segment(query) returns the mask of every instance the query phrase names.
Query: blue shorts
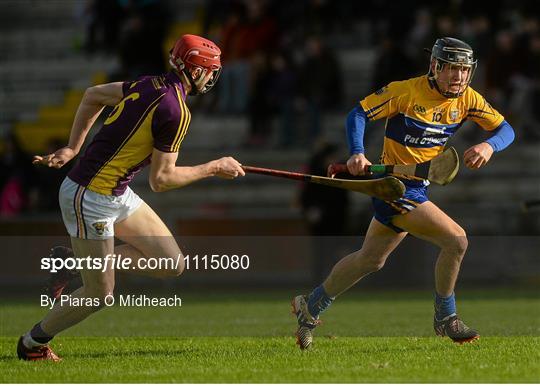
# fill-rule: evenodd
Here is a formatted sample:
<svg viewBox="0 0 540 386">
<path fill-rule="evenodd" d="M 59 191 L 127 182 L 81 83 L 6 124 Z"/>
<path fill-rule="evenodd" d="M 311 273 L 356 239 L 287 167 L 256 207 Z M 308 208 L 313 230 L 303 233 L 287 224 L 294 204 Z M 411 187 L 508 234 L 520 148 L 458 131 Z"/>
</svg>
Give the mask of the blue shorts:
<svg viewBox="0 0 540 386">
<path fill-rule="evenodd" d="M 390 201 L 384 201 L 376 198 L 372 198 L 372 202 L 375 210 L 375 219 L 398 233 L 404 232 L 404 230 L 392 224 L 393 216 L 406 214 L 414 209 L 420 204 L 429 200 L 427 193 L 427 185 L 422 181 L 416 181 L 403 179 L 399 179 L 404 183 L 406 190 L 404 196 L 398 200 Z"/>
</svg>

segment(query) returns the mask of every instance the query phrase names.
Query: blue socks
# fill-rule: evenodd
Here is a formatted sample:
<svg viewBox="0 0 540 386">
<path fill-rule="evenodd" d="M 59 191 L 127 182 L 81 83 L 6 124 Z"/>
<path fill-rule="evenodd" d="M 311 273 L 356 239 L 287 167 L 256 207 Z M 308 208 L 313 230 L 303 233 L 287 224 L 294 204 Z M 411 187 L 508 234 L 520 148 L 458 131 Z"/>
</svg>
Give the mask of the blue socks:
<svg viewBox="0 0 540 386">
<path fill-rule="evenodd" d="M 320 285 L 313 290 L 308 297 L 308 310 L 312 317 L 318 318 L 319 314 L 323 312 L 331 305 L 335 298 L 329 297 L 322 285 Z M 456 314 L 455 294 L 453 293 L 447 297 L 443 297 L 436 293 L 435 296 L 435 316 L 438 321 Z"/>
<path fill-rule="evenodd" d="M 442 320 L 447 317 L 455 315 L 456 313 L 455 294 L 453 293 L 447 297 L 442 297 L 437 293 L 435 293 L 435 316 L 438 321 Z"/>
<path fill-rule="evenodd" d="M 308 310 L 312 317 L 317 319 L 320 313 L 321 313 L 329 307 L 335 298 L 329 297 L 324 288 L 322 284 L 314 289 L 308 297 Z"/>
</svg>

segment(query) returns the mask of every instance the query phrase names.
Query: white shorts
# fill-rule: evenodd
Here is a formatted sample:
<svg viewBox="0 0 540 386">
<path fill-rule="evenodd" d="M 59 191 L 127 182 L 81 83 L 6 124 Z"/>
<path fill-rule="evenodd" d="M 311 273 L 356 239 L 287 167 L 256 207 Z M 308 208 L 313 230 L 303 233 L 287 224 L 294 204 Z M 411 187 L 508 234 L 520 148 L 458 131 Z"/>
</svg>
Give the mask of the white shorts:
<svg viewBox="0 0 540 386">
<path fill-rule="evenodd" d="M 61 185 L 59 193 L 59 202 L 64 223 L 70 236 L 85 239 L 101 240 L 114 237 L 114 224 L 125 219 L 138 209 L 144 201 L 128 187 L 124 194 L 120 196 L 105 195 L 94 192 L 78 184 L 66 177 Z"/>
</svg>

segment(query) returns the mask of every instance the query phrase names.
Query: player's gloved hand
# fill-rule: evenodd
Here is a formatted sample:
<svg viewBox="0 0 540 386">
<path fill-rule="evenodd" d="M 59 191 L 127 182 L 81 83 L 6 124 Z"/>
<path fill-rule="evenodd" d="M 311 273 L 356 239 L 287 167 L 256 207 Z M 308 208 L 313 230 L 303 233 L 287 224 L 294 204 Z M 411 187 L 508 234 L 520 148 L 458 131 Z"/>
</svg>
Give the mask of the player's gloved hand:
<svg viewBox="0 0 540 386">
<path fill-rule="evenodd" d="M 78 154 L 71 148 L 66 146 L 50 154 L 42 156 L 34 155 L 32 163 L 36 165 L 43 165 L 59 169 L 67 163 Z"/>
<path fill-rule="evenodd" d="M 347 161 L 347 166 L 348 170 L 351 175 L 365 175 L 365 166 L 373 164 L 361 153 L 357 154 L 353 154 Z"/>
<path fill-rule="evenodd" d="M 235 178 L 239 176 L 245 176 L 245 173 L 238 161 L 231 157 L 224 157 L 217 160 L 211 161 L 211 166 L 213 170 L 213 174 L 218 177 L 227 179 L 231 179 Z"/>
<path fill-rule="evenodd" d="M 466 166 L 470 169 L 478 169 L 486 164 L 490 159 L 494 151 L 490 144 L 483 142 L 471 147 L 464 152 L 463 160 Z"/>
</svg>

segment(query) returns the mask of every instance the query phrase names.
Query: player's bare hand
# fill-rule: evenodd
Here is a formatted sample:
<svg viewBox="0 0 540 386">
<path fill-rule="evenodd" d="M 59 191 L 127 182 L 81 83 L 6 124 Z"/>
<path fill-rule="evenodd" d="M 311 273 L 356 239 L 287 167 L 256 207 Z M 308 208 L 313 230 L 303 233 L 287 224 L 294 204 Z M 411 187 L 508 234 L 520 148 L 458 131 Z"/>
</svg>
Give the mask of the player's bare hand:
<svg viewBox="0 0 540 386">
<path fill-rule="evenodd" d="M 486 164 L 490 159 L 494 151 L 492 146 L 485 142 L 481 143 L 471 147 L 464 152 L 463 160 L 466 166 L 470 169 L 478 169 Z"/>
<path fill-rule="evenodd" d="M 242 166 L 238 161 L 231 157 L 224 157 L 217 160 L 212 161 L 212 167 L 214 171 L 214 175 L 221 178 L 227 179 L 231 179 L 235 178 L 239 176 L 245 176 L 245 172 L 242 168 Z"/>
<path fill-rule="evenodd" d="M 42 165 L 59 169 L 67 163 L 76 156 L 76 152 L 72 148 L 68 147 L 64 147 L 52 153 L 47 155 L 39 156 L 41 155 L 34 155 L 32 163 L 36 165 Z"/>
<path fill-rule="evenodd" d="M 372 164 L 362 153 L 354 154 L 349 158 L 347 162 L 347 166 L 348 170 L 351 175 L 365 175 L 365 167 Z"/>
</svg>

